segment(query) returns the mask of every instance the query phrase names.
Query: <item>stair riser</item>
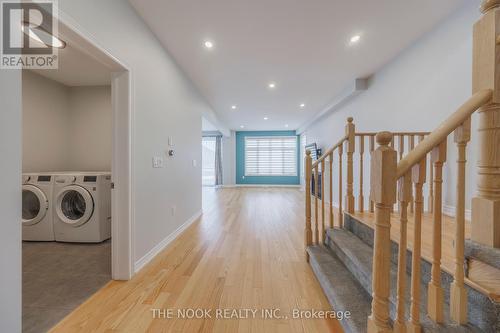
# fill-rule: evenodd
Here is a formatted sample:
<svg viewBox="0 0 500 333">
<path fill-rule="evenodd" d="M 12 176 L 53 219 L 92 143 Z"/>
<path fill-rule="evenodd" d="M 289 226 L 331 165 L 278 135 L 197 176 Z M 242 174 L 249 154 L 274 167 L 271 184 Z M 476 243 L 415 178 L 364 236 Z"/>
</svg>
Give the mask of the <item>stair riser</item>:
<svg viewBox="0 0 500 333">
<path fill-rule="evenodd" d="M 493 302 L 485 295 L 466 285 L 468 300 L 468 317 L 470 322 L 474 325 L 482 329 L 486 332 L 500 332 L 500 303 Z M 366 244 L 373 248 L 374 233 L 373 229 L 360 222 L 348 214 L 344 214 L 344 228 L 354 234 Z M 441 283 L 444 293 L 444 300 L 448 305 L 450 301 L 450 286 L 453 280 L 453 276 L 442 269 L 441 279 Z M 423 258 L 421 261 L 421 279 L 424 284 L 429 284 L 431 277 L 432 264 Z M 391 243 L 391 261 L 397 265 L 399 247 L 397 243 L 393 241 Z M 411 274 L 411 267 L 412 255 L 411 251 L 407 250 L 407 263 L 406 265 L 408 274 Z"/>
<path fill-rule="evenodd" d="M 348 269 L 355 278 L 361 285 L 368 295 L 372 295 L 372 287 L 371 276 L 366 275 L 358 269 L 357 264 L 351 260 L 347 254 L 341 249 L 338 246 L 331 238 L 327 236 L 325 240 L 325 245 L 332 250 L 335 254 L 342 262 Z M 394 295 L 390 295 L 390 310 L 391 318 L 395 318 L 396 310 L 396 300 Z"/>
<path fill-rule="evenodd" d="M 325 294 L 334 311 L 351 311 L 352 317 L 348 319 L 341 320 L 340 323 L 345 333 L 356 333 L 365 331 L 367 324 L 367 319 L 370 313 L 370 309 L 371 297 L 363 291 L 363 289 L 333 253 L 329 253 L 328 255 L 322 254 L 318 248 L 311 247 L 307 249 L 310 256 L 309 263 Z M 329 251 L 325 248 L 324 251 Z"/>
</svg>

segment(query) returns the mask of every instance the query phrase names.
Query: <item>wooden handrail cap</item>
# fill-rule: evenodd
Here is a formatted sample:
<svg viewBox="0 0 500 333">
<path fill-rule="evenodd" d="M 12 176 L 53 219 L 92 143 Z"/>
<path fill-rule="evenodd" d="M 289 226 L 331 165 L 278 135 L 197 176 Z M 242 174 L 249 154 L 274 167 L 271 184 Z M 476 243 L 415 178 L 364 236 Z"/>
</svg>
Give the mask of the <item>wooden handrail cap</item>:
<svg viewBox="0 0 500 333">
<path fill-rule="evenodd" d="M 480 7 L 481 13 L 485 14 L 487 12 L 492 9 L 497 8 L 495 7 L 500 7 L 500 0 L 484 0 L 481 5 Z"/>
<path fill-rule="evenodd" d="M 311 153 L 312 152 L 308 149 L 307 151 L 306 149 L 306 155 L 308 155 L 308 157 Z"/>
<path fill-rule="evenodd" d="M 379 145 L 384 146 L 388 146 L 391 141 L 393 136 L 391 132 L 385 131 L 377 133 L 376 137 L 376 141 Z"/>
<path fill-rule="evenodd" d="M 348 123 L 352 123 L 353 121 L 353 117 L 348 117 L 347 120 Z"/>
</svg>

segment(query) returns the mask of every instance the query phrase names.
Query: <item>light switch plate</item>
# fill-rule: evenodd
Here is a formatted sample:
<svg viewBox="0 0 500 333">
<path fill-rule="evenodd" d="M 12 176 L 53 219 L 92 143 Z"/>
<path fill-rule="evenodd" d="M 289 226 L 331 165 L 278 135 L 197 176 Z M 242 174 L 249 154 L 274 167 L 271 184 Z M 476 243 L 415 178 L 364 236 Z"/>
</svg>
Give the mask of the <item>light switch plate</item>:
<svg viewBox="0 0 500 333">
<path fill-rule="evenodd" d="M 163 168 L 164 162 L 163 158 L 158 156 L 154 156 L 152 160 L 153 168 Z"/>
<path fill-rule="evenodd" d="M 197 165 L 197 160 L 195 159 L 193 159 L 192 162 L 193 167 L 196 167 Z"/>
<path fill-rule="evenodd" d="M 171 136 L 169 136 L 168 139 L 168 144 L 169 146 L 173 146 L 173 140 Z"/>
</svg>

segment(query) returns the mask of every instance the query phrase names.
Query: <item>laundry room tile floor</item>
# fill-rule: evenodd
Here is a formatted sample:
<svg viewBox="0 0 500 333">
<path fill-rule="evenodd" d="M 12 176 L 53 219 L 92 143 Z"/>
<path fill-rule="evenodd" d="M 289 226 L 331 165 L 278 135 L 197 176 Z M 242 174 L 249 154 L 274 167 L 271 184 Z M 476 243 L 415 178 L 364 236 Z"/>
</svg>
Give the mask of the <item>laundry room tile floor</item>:
<svg viewBox="0 0 500 333">
<path fill-rule="evenodd" d="M 111 244 L 109 240 L 99 244 L 86 244 L 43 242 L 23 242 L 23 333 L 35 333 L 46 332 L 84 301 L 111 280 Z"/>
</svg>

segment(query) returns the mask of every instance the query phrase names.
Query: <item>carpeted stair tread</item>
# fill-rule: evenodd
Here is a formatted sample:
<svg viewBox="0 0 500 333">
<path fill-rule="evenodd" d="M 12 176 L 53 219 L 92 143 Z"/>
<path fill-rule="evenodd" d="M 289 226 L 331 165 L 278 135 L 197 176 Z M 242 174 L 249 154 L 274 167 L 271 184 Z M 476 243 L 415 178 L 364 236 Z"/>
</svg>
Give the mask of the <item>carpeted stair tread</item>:
<svg viewBox="0 0 500 333">
<path fill-rule="evenodd" d="M 330 250 L 323 246 L 311 246 L 306 249 L 310 257 L 310 264 L 320 284 L 332 307 L 336 311 L 349 311 L 351 314 L 351 318 L 341 320 L 340 323 L 346 333 L 351 333 L 365 332 L 367 325 L 367 319 L 371 311 L 371 298 L 360 284 L 355 279 L 347 268 L 343 264 Z"/>
<path fill-rule="evenodd" d="M 372 293 L 372 275 L 373 249 L 352 233 L 344 229 L 328 229 L 326 244 L 342 262 L 365 290 L 370 294 Z M 459 326 L 452 324 L 448 317 L 449 311 L 449 307 L 447 303 L 444 304 L 445 324 L 441 325 L 437 325 L 426 315 L 427 295 L 427 285 L 421 284 L 421 321 L 423 332 L 482 332 L 484 331 L 470 325 L 464 326 Z M 395 319 L 396 301 L 397 266 L 391 263 L 391 270 L 390 274 L 391 280 L 390 298 L 391 308 L 391 317 Z M 410 306 L 410 282 L 411 276 L 407 273 L 406 294 L 406 307 L 407 319 Z"/>
<path fill-rule="evenodd" d="M 476 259 L 493 267 L 500 269 L 500 249 L 494 248 L 480 244 L 471 240 L 467 239 L 465 242 L 465 258 L 471 258 Z"/>
</svg>

